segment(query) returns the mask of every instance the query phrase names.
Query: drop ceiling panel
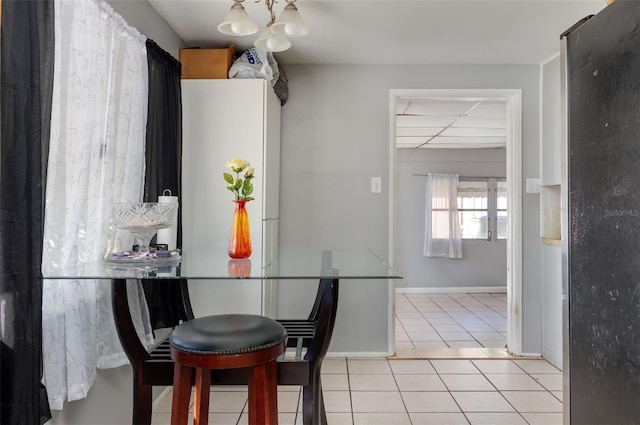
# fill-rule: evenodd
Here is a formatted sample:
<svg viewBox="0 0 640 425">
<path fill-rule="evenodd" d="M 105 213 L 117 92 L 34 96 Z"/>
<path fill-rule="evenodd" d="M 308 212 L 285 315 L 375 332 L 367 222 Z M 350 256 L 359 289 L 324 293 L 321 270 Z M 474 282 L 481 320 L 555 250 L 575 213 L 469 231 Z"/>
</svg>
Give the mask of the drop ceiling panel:
<svg viewBox="0 0 640 425">
<path fill-rule="evenodd" d="M 494 148 L 506 146 L 506 102 L 481 99 L 411 97 L 399 98 L 396 105 L 396 144 L 398 148 L 470 148 Z"/>
</svg>

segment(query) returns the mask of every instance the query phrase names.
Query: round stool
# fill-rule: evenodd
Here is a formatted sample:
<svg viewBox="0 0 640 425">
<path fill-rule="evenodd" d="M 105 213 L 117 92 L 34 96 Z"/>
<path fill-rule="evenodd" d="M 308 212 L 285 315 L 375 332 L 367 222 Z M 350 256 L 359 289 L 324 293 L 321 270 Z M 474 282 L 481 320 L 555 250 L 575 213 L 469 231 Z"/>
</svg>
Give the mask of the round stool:
<svg viewBox="0 0 640 425">
<path fill-rule="evenodd" d="M 174 372 L 171 425 L 187 425 L 192 378 L 192 369 L 196 370 L 194 412 L 194 425 L 208 425 L 209 389 L 211 382 L 211 369 L 227 369 L 251 367 L 248 386 L 249 425 L 277 425 L 277 369 L 276 360 L 285 350 L 287 333 L 284 327 L 273 319 L 256 315 L 234 314 L 201 317 L 187 321 L 175 328 L 169 338 L 171 358 L 175 361 Z"/>
</svg>

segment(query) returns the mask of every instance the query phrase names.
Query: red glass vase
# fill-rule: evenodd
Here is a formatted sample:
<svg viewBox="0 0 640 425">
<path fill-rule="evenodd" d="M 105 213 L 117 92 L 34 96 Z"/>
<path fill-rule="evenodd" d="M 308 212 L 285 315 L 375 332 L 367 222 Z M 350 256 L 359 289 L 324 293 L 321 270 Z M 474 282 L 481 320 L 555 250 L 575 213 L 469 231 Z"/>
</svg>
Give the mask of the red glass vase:
<svg viewBox="0 0 640 425">
<path fill-rule="evenodd" d="M 228 253 L 231 258 L 238 259 L 248 258 L 252 252 L 248 214 L 246 208 L 246 200 L 235 200 L 236 208 L 234 212 L 228 249 Z"/>
</svg>

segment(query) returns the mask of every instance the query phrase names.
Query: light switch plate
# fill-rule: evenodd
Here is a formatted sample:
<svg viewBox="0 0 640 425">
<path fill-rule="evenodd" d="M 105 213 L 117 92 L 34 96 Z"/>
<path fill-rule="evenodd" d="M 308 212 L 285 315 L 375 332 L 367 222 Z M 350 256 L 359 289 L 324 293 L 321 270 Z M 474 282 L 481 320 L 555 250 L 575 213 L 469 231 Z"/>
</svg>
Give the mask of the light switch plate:
<svg viewBox="0 0 640 425">
<path fill-rule="evenodd" d="M 371 193 L 382 193 L 382 182 L 381 177 L 372 177 L 371 180 Z"/>
<path fill-rule="evenodd" d="M 537 178 L 527 178 L 526 181 L 526 193 L 540 193 L 541 191 L 541 179 Z"/>
</svg>

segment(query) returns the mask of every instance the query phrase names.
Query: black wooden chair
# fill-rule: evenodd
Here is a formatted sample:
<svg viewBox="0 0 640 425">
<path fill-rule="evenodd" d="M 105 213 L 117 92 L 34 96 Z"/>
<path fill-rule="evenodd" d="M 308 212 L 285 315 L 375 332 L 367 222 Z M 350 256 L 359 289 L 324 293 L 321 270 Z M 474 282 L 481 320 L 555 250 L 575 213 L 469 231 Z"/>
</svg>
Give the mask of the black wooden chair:
<svg viewBox="0 0 640 425">
<path fill-rule="evenodd" d="M 288 385 L 303 386 L 303 402 L 302 409 L 304 425 L 326 425 L 327 421 L 322 393 L 321 366 L 328 349 L 332 334 L 337 310 L 339 280 L 335 278 L 320 279 L 314 304 L 308 318 L 303 320 L 278 320 L 288 332 L 287 348 L 295 348 L 295 354 L 278 358 L 278 385 Z M 119 325 L 121 342 L 133 368 L 133 425 L 147 425 L 151 424 L 152 408 L 152 386 L 172 386 L 174 364 L 170 355 L 169 335 L 162 340 L 148 351 L 141 343 L 136 333 L 129 311 L 125 279 L 113 279 L 113 301 L 115 318 Z M 212 381 L 218 385 L 247 385 L 249 369 L 212 370 Z M 194 318 L 189 296 L 187 281 L 182 280 L 181 285 L 182 301 L 186 317 Z"/>
</svg>

